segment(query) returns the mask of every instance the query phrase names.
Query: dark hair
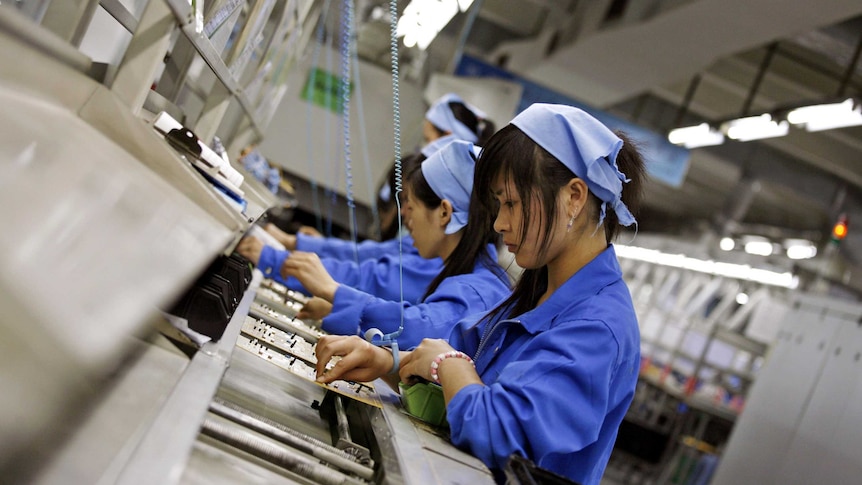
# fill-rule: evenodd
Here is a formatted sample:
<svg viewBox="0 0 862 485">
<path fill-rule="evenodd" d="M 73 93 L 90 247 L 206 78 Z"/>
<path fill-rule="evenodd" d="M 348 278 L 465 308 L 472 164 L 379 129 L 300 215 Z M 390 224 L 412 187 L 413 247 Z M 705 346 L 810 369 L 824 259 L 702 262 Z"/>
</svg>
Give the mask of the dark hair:
<svg viewBox="0 0 862 485">
<path fill-rule="evenodd" d="M 377 203 L 378 213 L 384 211 L 393 210 L 397 211 L 396 196 L 396 165 L 393 163 L 389 171 L 385 182 L 389 187 L 390 196 L 388 200 L 383 200 L 380 196 L 380 190 L 383 186 L 382 183 L 377 192 Z M 404 175 L 411 171 L 413 167 L 418 167 L 421 162 L 426 158 L 421 152 L 411 154 L 401 157 L 401 166 L 402 182 L 405 178 Z M 400 214 L 395 214 L 390 225 L 380 227 L 380 240 L 386 240 L 394 238 L 398 232 L 398 218 L 400 218 Z"/>
<path fill-rule="evenodd" d="M 461 238 L 458 244 L 449 257 L 445 260 L 443 269 L 430 283 L 422 299 L 423 301 L 436 290 L 443 280 L 451 276 L 472 273 L 478 261 L 486 267 L 496 274 L 501 280 L 509 283 L 504 271 L 489 254 L 487 245 L 494 240 L 493 221 L 482 211 L 476 211 L 472 209 L 472 204 L 475 199 L 475 190 L 471 195 L 471 208 L 468 212 L 468 220 Z M 406 183 L 410 188 L 410 197 L 418 201 L 430 209 L 435 209 L 441 205 L 442 199 L 432 190 L 418 164 L 406 176 Z"/>
<path fill-rule="evenodd" d="M 556 222 L 557 211 L 552 209 L 556 206 L 559 190 L 576 175 L 548 152 L 533 141 L 514 125 L 507 125 L 492 137 L 484 148 L 476 165 L 474 189 L 473 193 L 478 199 L 475 210 L 483 212 L 493 221 L 497 204 L 491 186 L 497 176 L 502 173 L 514 184 L 522 203 L 521 240 L 519 244 L 523 243 L 532 217 L 529 201 L 536 199 L 544 209 L 542 213 L 544 231 L 538 244 L 540 257 L 546 253 Z M 535 269 L 525 269 L 510 296 L 485 317 L 489 322 L 504 312 L 510 317 L 522 314 L 534 308 L 547 289 L 547 266 Z M 643 183 L 646 175 L 644 162 L 637 148 L 625 134 L 616 132 L 623 141 L 623 147 L 617 157 L 618 168 L 631 181 L 623 185 L 622 200 L 634 216 L 638 211 L 643 191 Z M 608 244 L 619 235 L 619 222 L 614 210 L 608 210 L 604 221 L 605 235 Z M 591 220 L 598 221 L 599 209 L 602 203 L 591 191 L 589 207 Z"/>
<path fill-rule="evenodd" d="M 454 117 L 474 133 L 477 137 L 476 145 L 483 146 L 495 132 L 495 124 L 490 120 L 479 117 L 463 103 L 459 102 L 449 102 L 448 105 Z M 432 124 L 432 126 L 439 136 L 444 136 L 446 131 Z"/>
</svg>

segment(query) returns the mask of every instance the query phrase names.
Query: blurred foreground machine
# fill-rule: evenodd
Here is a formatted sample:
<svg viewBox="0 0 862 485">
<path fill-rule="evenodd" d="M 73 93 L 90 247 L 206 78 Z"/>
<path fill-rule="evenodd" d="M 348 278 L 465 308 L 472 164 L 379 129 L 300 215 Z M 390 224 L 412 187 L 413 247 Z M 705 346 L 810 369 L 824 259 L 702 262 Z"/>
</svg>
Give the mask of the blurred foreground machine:
<svg viewBox="0 0 862 485">
<path fill-rule="evenodd" d="M 441 431 L 406 415 L 396 394 L 385 385 L 346 383 L 324 387 L 313 382 L 314 344 L 321 330 L 293 318 L 303 302 L 301 295 L 286 292 L 231 254 L 238 241 L 278 201 L 259 183 L 226 158 L 223 167 L 230 184 L 194 160 L 216 134 L 232 153 L 260 138 L 284 85 L 247 82 L 266 78 L 266 60 L 289 62 L 307 40 L 321 3 L 316 1 L 267 2 L 209 1 L 203 19 L 217 19 L 202 34 L 191 21 L 202 1 L 148 0 L 131 12 L 120 2 L 60 2 L 0 3 L 0 274 L 0 482 L 37 484 L 316 483 L 362 484 L 493 483 L 490 473 L 478 460 L 453 448 Z M 76 48 L 97 7 L 108 10 L 132 36 L 121 63 L 102 69 Z M 180 152 L 153 123 L 160 111 L 172 112 L 194 144 Z M 241 33 L 232 45 L 226 42 L 232 30 Z M 202 98 L 184 105 L 190 95 Z"/>
</svg>

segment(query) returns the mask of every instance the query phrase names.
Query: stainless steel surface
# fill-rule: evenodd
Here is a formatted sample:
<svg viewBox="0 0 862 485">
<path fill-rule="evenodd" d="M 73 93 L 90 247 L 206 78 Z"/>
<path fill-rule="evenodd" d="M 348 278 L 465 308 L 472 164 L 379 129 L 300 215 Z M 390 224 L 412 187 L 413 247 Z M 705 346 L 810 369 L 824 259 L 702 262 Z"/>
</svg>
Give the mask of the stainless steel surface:
<svg viewBox="0 0 862 485">
<path fill-rule="evenodd" d="M 485 465 L 478 459 L 456 448 L 441 434 L 441 430 L 435 429 L 407 415 L 402 406 L 398 395 L 382 381 L 378 380 L 374 383 L 384 403 L 383 414 L 392 446 L 392 453 L 398 461 L 400 472 L 404 483 L 413 484 L 438 483 L 462 483 L 474 485 L 494 483 L 493 477 Z M 396 481 L 388 483 L 400 483 Z"/>
<path fill-rule="evenodd" d="M 41 485 L 77 483 L 81 484 L 114 483 L 124 464 L 134 452 L 138 442 L 170 394 L 189 362 L 186 356 L 146 342 L 137 342 L 132 351 L 141 354 L 108 383 L 107 387 L 97 399 L 91 411 L 77 420 L 71 420 L 64 423 L 70 435 L 69 439 L 62 443 L 62 450 L 39 464 L 41 468 L 32 483 Z"/>
<path fill-rule="evenodd" d="M 179 479 L 201 424 L 229 363 L 242 323 L 245 319 L 260 279 L 253 279 L 229 323 L 220 341 L 207 343 L 193 357 L 182 377 L 137 448 L 134 455 L 125 467 L 116 482 L 130 484 L 147 483 L 172 484 Z"/>
<path fill-rule="evenodd" d="M 353 456 L 339 449 L 318 441 L 310 436 L 304 435 L 273 421 L 240 408 L 217 398 L 211 405 L 210 409 L 213 413 L 228 419 L 281 442 L 305 453 L 367 480 L 372 479 L 373 469 L 359 464 Z"/>
<path fill-rule="evenodd" d="M 276 464 L 290 471 L 319 483 L 327 485 L 347 484 L 352 485 L 361 485 L 367 482 L 353 478 L 337 471 L 322 464 L 317 460 L 270 441 L 264 438 L 245 430 L 211 418 L 206 418 L 203 423 L 202 433 Z"/>
</svg>

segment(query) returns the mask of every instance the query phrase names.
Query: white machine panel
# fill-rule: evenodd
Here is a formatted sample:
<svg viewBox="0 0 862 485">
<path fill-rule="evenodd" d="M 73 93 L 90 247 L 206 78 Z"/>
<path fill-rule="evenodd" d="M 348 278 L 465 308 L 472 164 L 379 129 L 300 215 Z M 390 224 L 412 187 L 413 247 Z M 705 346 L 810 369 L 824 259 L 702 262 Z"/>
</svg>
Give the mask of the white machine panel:
<svg viewBox="0 0 862 485">
<path fill-rule="evenodd" d="M 788 314 L 747 401 L 745 409 L 736 424 L 713 481 L 713 485 L 749 483 L 857 483 L 860 473 L 862 439 L 858 433 L 862 420 L 862 413 L 855 404 L 862 388 L 859 370 L 862 335 L 857 322 L 862 312 L 862 308 L 827 299 L 803 296 Z"/>
</svg>

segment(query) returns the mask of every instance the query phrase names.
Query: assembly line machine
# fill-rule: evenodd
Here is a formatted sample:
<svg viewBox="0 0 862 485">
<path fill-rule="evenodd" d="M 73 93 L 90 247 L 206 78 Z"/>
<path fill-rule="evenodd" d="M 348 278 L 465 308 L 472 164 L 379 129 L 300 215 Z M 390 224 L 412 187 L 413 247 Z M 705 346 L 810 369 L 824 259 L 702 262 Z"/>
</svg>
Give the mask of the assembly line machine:
<svg viewBox="0 0 862 485">
<path fill-rule="evenodd" d="M 314 344 L 322 332 L 312 324 L 295 319 L 304 298 L 266 279 L 235 256 L 236 243 L 260 222 L 279 201 L 236 162 L 242 148 L 259 142 L 285 88 L 285 74 L 310 38 L 322 5 L 317 0 L 192 2 L 188 0 L 108 1 L 48 1 L 0 3 L 0 228 L 0 462 L 0 481 L 7 483 L 60 484 L 223 484 L 232 483 L 365 484 L 494 483 L 484 464 L 449 444 L 445 426 L 433 426 L 406 413 L 400 395 L 381 382 L 321 385 L 313 381 Z M 83 44 L 111 48 L 115 58 L 98 61 L 78 48 Z M 217 135 L 226 149 L 225 157 L 212 153 Z"/>
</svg>

